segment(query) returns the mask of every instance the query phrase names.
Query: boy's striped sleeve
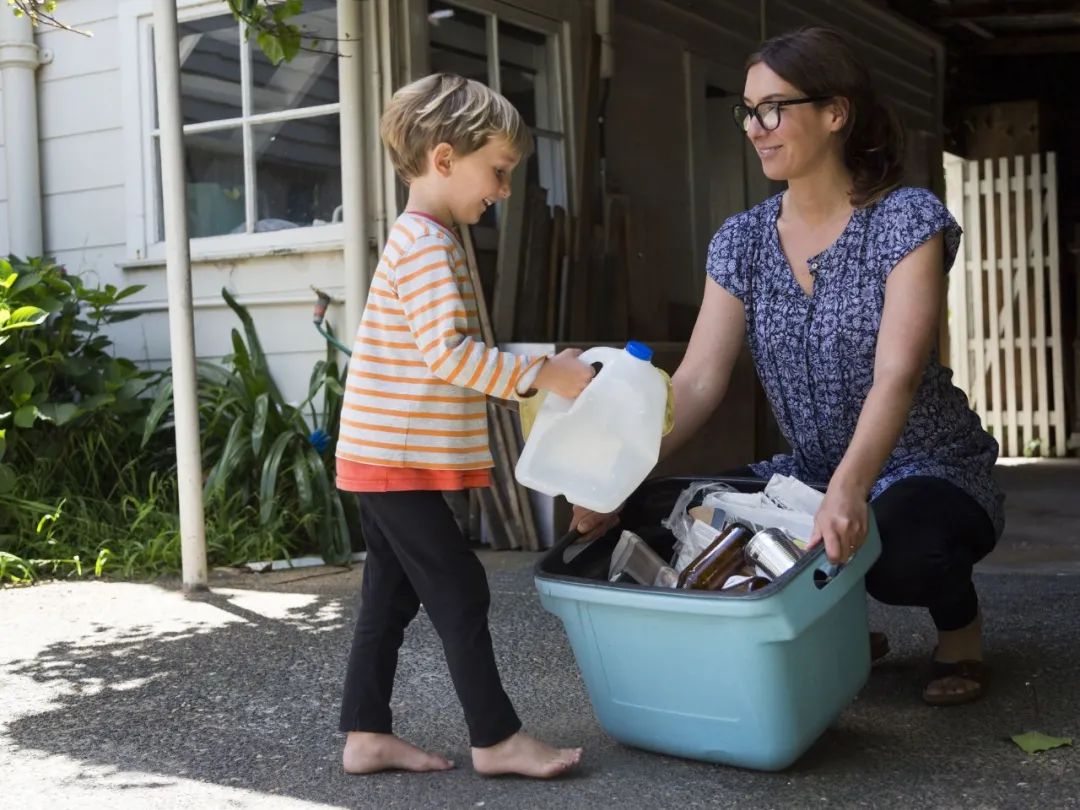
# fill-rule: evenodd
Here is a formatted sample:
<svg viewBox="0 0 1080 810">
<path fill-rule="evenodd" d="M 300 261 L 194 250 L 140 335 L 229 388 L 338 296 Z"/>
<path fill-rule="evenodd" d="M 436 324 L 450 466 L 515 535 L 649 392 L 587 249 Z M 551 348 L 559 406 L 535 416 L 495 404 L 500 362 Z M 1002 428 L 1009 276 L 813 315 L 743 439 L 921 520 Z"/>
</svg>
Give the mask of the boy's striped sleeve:
<svg viewBox="0 0 1080 810">
<path fill-rule="evenodd" d="M 454 252 L 440 235 L 420 237 L 404 257 L 395 263 L 393 276 L 396 291 L 412 336 L 429 371 L 435 376 L 452 384 L 504 399 L 512 398 L 517 390 L 530 386 L 544 358 L 517 355 L 486 346 L 475 331 L 469 329 L 469 322 L 478 323 L 477 303 L 467 279 L 464 261 L 455 258 Z M 469 290 L 464 296 L 461 289 Z"/>
</svg>

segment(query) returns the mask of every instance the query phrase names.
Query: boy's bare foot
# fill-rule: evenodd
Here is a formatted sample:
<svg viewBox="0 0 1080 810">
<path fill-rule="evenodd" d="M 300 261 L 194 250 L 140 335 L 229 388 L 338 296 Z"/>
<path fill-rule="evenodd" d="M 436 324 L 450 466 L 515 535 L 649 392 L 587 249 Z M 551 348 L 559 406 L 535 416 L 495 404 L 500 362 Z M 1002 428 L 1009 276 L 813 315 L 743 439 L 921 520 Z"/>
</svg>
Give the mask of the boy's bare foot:
<svg viewBox="0 0 1080 810">
<path fill-rule="evenodd" d="M 478 773 L 485 775 L 513 774 L 545 779 L 560 775 L 575 766 L 581 760 L 582 748 L 558 749 L 543 743 L 520 731 L 507 739 L 491 747 L 471 749 L 474 768 Z"/>
<path fill-rule="evenodd" d="M 423 772 L 447 770 L 454 767 L 454 763 L 440 756 L 429 753 L 391 734 L 360 732 L 349 732 L 347 737 L 343 755 L 343 764 L 345 772 L 353 774 L 368 774 L 386 770 L 401 770 L 417 772 Z"/>
</svg>

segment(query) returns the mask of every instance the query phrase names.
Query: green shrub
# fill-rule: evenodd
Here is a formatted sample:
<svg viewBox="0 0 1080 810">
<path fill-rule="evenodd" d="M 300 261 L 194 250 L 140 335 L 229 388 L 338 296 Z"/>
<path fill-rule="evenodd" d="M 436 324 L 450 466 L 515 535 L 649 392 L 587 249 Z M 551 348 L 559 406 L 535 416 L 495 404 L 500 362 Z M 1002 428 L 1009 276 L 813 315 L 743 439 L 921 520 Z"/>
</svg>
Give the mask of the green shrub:
<svg viewBox="0 0 1080 810">
<path fill-rule="evenodd" d="M 171 391 L 168 373 L 146 371 L 128 359 L 115 357 L 104 327 L 137 314 L 115 311 L 114 305 L 141 288 L 92 288 L 46 259 L 0 260 L 0 582 L 25 582 L 41 576 L 117 575 L 142 578 L 180 570 L 174 435 L 169 417 Z M 234 331 L 233 352 L 222 365 L 199 364 L 199 407 L 203 446 L 208 556 L 211 565 L 233 564 L 318 551 L 330 562 L 344 562 L 350 550 L 355 501 L 338 497 L 329 474 L 341 392 L 341 375 L 332 354 L 314 366 L 308 398 L 299 408 L 285 403 L 271 377 L 249 314 L 225 294 L 244 325 L 248 344 Z"/>
</svg>

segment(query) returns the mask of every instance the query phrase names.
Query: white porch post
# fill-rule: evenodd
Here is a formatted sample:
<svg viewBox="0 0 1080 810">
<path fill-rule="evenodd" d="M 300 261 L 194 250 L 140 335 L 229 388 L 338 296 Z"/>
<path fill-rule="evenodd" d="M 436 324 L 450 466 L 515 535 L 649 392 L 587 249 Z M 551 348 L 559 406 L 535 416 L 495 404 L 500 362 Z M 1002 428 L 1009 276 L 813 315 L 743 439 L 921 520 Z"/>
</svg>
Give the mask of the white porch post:
<svg viewBox="0 0 1080 810">
<path fill-rule="evenodd" d="M 186 193 L 181 105 L 176 0 L 154 0 L 154 31 L 157 92 L 160 127 L 163 204 L 165 230 L 167 283 L 177 458 L 183 580 L 184 591 L 207 589 L 207 571 L 198 414 L 197 405 L 193 316 L 189 244 L 186 217 Z"/>
<path fill-rule="evenodd" d="M 5 125 L 5 158 L 8 190 L 8 252 L 25 257 L 40 256 L 43 252 L 42 209 L 38 136 L 38 112 L 35 71 L 41 63 L 30 22 L 26 17 L 16 18 L 7 7 L 0 9 L 0 72 L 3 88 L 3 108 L 0 112 Z"/>
<path fill-rule="evenodd" d="M 350 345 L 360 321 L 370 280 L 367 213 L 364 180 L 364 107 L 363 100 L 364 68 L 362 31 L 363 15 L 362 2 L 371 3 L 375 0 L 338 0 L 339 76 L 343 221 L 345 231 L 344 246 L 344 285 L 345 295 L 343 340 Z"/>
</svg>

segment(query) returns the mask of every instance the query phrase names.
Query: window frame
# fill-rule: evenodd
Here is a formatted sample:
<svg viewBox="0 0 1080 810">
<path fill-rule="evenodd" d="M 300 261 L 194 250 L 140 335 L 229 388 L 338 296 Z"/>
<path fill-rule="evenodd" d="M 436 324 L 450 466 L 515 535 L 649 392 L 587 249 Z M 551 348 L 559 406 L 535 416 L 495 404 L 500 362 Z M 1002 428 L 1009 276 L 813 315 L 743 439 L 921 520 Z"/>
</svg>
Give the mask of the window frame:
<svg viewBox="0 0 1080 810">
<path fill-rule="evenodd" d="M 153 58 L 153 0 L 123 0 L 118 9 L 122 48 L 123 112 L 126 173 L 126 215 L 127 253 L 129 264 L 153 264 L 165 258 L 165 242 L 157 238 L 160 228 L 158 204 L 160 173 L 155 154 L 156 73 Z M 311 225 L 278 231 L 217 235 L 190 239 L 192 258 L 255 255 L 341 248 L 344 243 L 344 223 L 339 222 L 315 226 Z M 262 124 L 341 114 L 340 92 L 337 102 L 305 108 L 256 114 L 184 126 L 184 133 L 242 128 L 244 132 L 245 196 L 246 223 L 252 219 L 253 195 L 247 193 L 255 170 L 255 157 L 252 151 L 251 127 Z M 227 7 L 221 0 L 177 0 L 178 23 L 229 15 Z M 241 91 L 246 109 L 250 112 L 250 61 L 243 52 L 256 46 L 244 43 L 241 35 Z"/>
<path fill-rule="evenodd" d="M 569 20 L 520 8 L 502 0 L 444 0 L 449 4 L 484 16 L 487 21 L 486 31 L 488 58 L 488 86 L 501 93 L 501 82 L 498 41 L 498 22 L 501 21 L 542 34 L 547 38 L 550 71 L 549 90 L 553 97 L 548 105 L 547 114 L 553 118 L 559 129 L 547 129 L 536 126 L 530 127 L 536 141 L 541 139 L 556 143 L 561 155 L 561 172 L 549 189 L 549 205 L 560 205 L 572 216 L 576 197 L 575 174 L 571 169 L 574 160 L 572 92 L 569 84 L 571 44 Z M 431 39 L 426 16 L 427 0 L 415 0 L 421 7 L 424 21 L 423 36 L 425 47 Z M 430 65 L 425 64 L 425 70 L 430 70 Z"/>
</svg>

